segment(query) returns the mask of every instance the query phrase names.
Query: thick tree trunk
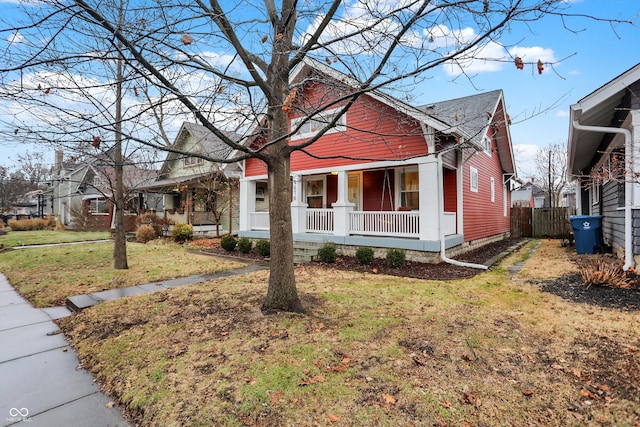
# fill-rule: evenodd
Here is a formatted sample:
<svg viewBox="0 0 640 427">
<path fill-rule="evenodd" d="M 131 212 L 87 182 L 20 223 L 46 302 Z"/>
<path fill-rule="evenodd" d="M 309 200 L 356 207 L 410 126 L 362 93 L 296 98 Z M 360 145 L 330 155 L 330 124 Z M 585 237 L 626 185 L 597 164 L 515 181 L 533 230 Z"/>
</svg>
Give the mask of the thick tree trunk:
<svg viewBox="0 0 640 427">
<path fill-rule="evenodd" d="M 288 139 L 289 125 L 288 110 L 283 105 L 290 92 L 289 83 L 290 68 L 289 63 L 289 55 L 291 51 L 293 32 L 296 20 L 295 16 L 296 0 L 283 0 L 281 9 L 282 19 L 277 18 L 274 11 L 270 14 L 274 30 L 275 41 L 273 45 L 272 58 L 267 74 L 269 92 L 267 96 L 269 104 L 268 111 L 269 124 L 268 137 L 272 144 L 268 149 L 268 171 L 271 256 L 269 285 L 266 297 L 262 307 L 264 311 L 279 310 L 295 312 L 302 312 L 303 308 L 297 293 L 294 271 L 293 256 L 293 235 L 291 218 L 290 151 Z"/>
<path fill-rule="evenodd" d="M 262 307 L 264 311 L 281 310 L 295 312 L 302 312 L 303 308 L 298 297 L 294 273 L 293 254 L 293 234 L 291 225 L 289 155 L 276 158 L 269 170 L 270 205 L 269 209 L 270 219 L 270 273 L 268 291 Z"/>
</svg>

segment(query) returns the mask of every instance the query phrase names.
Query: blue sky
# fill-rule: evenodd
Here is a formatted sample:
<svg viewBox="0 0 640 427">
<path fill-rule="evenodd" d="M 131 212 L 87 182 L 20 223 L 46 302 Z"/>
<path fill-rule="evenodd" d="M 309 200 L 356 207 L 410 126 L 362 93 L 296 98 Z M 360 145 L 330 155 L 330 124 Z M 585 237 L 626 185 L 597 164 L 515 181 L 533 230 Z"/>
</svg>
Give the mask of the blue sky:
<svg viewBox="0 0 640 427">
<path fill-rule="evenodd" d="M 425 80 L 412 90 L 415 104 L 424 104 L 496 89 L 503 89 L 508 111 L 512 119 L 511 134 L 520 177 L 527 179 L 533 172 L 532 161 L 538 149 L 552 143 L 565 145 L 569 127 L 568 116 L 569 106 L 628 69 L 640 62 L 640 0 L 567 0 L 570 13 L 633 21 L 634 25 L 605 23 L 578 17 L 565 19 L 564 23 L 570 30 L 563 29 L 563 23 L 559 17 L 549 16 L 528 26 L 516 23 L 501 41 L 504 47 L 490 46 L 486 49 L 502 49 L 521 56 L 527 61 L 536 62 L 539 58 L 547 65 L 541 76 L 533 65 L 526 65 L 524 70 L 518 70 L 512 63 L 476 62 L 466 71 L 471 79 L 453 74 L 444 66 L 431 71 Z M 10 164 L 27 148 L 0 139 L 0 164 Z M 0 0 L 0 9 L 10 11 L 12 1 Z M 491 56 L 492 51 L 484 51 L 484 55 Z M 49 153 L 48 160 L 52 161 L 53 153 Z"/>
<path fill-rule="evenodd" d="M 512 119 L 511 134 L 520 177 L 527 179 L 534 171 L 532 161 L 539 147 L 544 147 L 551 143 L 560 143 L 564 146 L 568 137 L 569 121 L 568 116 L 569 106 L 640 62 L 640 0 L 574 0 L 570 2 L 571 13 L 634 21 L 634 25 L 609 24 L 581 18 L 565 19 L 565 24 L 574 31 L 564 30 L 562 21 L 557 17 L 549 16 L 532 24 L 529 30 L 519 25 L 508 37 L 513 40 L 501 40 L 504 44 L 515 43 L 527 53 L 551 56 L 560 62 L 552 67 L 547 66 L 541 75 L 529 64 L 522 70 L 517 70 L 513 64 L 503 64 L 500 69 L 491 71 L 495 64 L 488 64 L 486 72 L 479 67 L 471 82 L 463 77 L 454 78 L 443 71 L 434 75 L 434 80 L 426 83 L 423 97 L 426 102 L 443 100 L 495 89 L 503 89 L 508 112 Z"/>
</svg>

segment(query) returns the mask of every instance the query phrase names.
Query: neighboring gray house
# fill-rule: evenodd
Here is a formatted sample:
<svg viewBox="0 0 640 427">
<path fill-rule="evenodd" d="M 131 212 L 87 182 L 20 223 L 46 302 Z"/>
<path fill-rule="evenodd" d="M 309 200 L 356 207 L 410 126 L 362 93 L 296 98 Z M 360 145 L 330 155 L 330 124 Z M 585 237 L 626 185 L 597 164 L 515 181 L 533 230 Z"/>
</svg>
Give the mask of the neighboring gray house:
<svg viewBox="0 0 640 427">
<path fill-rule="evenodd" d="M 570 124 L 568 146 L 568 169 L 571 179 L 576 180 L 576 205 L 578 214 L 589 215 L 603 215 L 602 229 L 605 242 L 613 247 L 614 251 L 625 259 L 625 270 L 640 262 L 640 157 L 637 152 L 640 147 L 640 63 L 591 93 L 570 107 Z"/>
<path fill-rule="evenodd" d="M 48 201 L 45 213 L 51 214 L 60 220 L 63 225 L 70 227 L 77 226 L 76 222 L 82 217 L 91 217 L 91 228 L 109 229 L 114 227 L 114 211 L 112 201 L 112 185 L 115 180 L 114 169 L 106 153 L 87 160 L 71 157 L 66 162 L 63 158 L 63 152 L 59 150 L 55 154 L 55 161 L 50 188 L 46 192 Z M 141 169 L 132 164 L 125 164 L 123 171 L 123 180 L 126 192 L 127 210 L 132 214 L 136 214 L 143 208 L 145 202 L 136 191 L 137 187 L 156 178 L 155 171 Z"/>
</svg>

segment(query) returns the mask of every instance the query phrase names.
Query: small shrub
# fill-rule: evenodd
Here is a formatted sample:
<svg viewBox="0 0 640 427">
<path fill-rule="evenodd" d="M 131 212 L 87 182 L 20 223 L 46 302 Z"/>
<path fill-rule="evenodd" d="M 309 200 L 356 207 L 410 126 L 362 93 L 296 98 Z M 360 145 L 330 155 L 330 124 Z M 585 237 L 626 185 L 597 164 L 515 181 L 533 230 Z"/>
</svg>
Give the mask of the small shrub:
<svg viewBox="0 0 640 427">
<path fill-rule="evenodd" d="M 172 233 L 172 237 L 174 241 L 181 243 L 185 242 L 193 238 L 193 229 L 191 225 L 187 224 L 176 224 L 173 228 Z"/>
<path fill-rule="evenodd" d="M 587 287 L 593 286 L 604 286 L 614 288 L 631 288 L 635 286 L 635 283 L 627 277 L 627 272 L 624 271 L 622 262 L 611 257 L 602 256 L 597 258 L 593 261 L 581 264 L 579 268 L 581 278 L 583 282 Z"/>
<path fill-rule="evenodd" d="M 318 251 L 318 256 L 321 262 L 326 263 L 331 263 L 335 262 L 337 256 L 336 252 L 336 248 L 334 244 L 328 243 L 321 247 Z"/>
<path fill-rule="evenodd" d="M 245 254 L 249 253 L 251 251 L 253 243 L 252 240 L 246 237 L 241 237 L 238 241 L 237 245 L 239 253 Z"/>
<path fill-rule="evenodd" d="M 150 241 L 155 239 L 157 235 L 155 230 L 153 226 L 146 224 L 142 224 L 137 228 L 136 233 L 136 238 L 138 242 L 142 243 L 146 243 Z"/>
<path fill-rule="evenodd" d="M 405 266 L 406 262 L 406 255 L 405 250 L 392 248 L 387 250 L 386 259 L 387 266 L 394 268 L 400 268 Z"/>
<path fill-rule="evenodd" d="M 374 257 L 374 251 L 372 248 L 368 247 L 361 247 L 357 250 L 355 255 L 358 261 L 361 265 L 368 265 L 372 264 Z"/>
<path fill-rule="evenodd" d="M 142 225 L 142 224 L 151 225 L 153 226 L 159 222 L 161 218 L 155 213 L 153 212 L 146 212 L 144 213 L 139 215 L 136 219 L 137 224 Z"/>
<path fill-rule="evenodd" d="M 7 225 L 14 231 L 20 231 L 43 230 L 49 228 L 50 220 L 47 218 L 35 218 L 33 219 L 9 220 Z"/>
<path fill-rule="evenodd" d="M 230 252 L 234 251 L 237 245 L 237 242 L 233 235 L 229 234 L 226 235 L 221 238 L 220 242 L 220 246 L 225 250 L 229 252 Z"/>
<path fill-rule="evenodd" d="M 263 257 L 267 257 L 270 256 L 270 241 L 266 239 L 261 239 L 256 242 L 256 250 L 259 255 Z"/>
</svg>

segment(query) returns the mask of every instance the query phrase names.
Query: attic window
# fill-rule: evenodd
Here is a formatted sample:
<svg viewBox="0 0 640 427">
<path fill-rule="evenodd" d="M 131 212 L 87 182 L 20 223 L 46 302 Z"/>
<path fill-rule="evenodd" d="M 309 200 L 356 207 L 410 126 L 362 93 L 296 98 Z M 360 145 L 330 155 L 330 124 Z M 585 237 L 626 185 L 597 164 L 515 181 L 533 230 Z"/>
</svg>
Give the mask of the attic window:
<svg viewBox="0 0 640 427">
<path fill-rule="evenodd" d="M 341 109 L 333 109 L 315 114 L 312 118 L 301 124 L 305 118 L 296 118 L 291 120 L 291 128 L 293 132 L 299 125 L 300 127 L 296 133 L 291 136 L 291 140 L 294 140 L 310 138 L 314 136 L 328 124 L 333 121 Z M 338 120 L 334 126 L 326 131 L 325 134 L 327 134 L 344 131 L 346 130 L 346 112 Z"/>
<path fill-rule="evenodd" d="M 491 139 L 487 136 L 485 135 L 482 140 L 482 144 L 481 144 L 486 154 L 487 153 L 490 157 L 491 155 Z"/>
<path fill-rule="evenodd" d="M 202 158 L 196 157 L 185 157 L 184 160 L 184 165 L 187 166 L 192 166 L 199 165 L 204 163 L 204 161 Z"/>
</svg>

